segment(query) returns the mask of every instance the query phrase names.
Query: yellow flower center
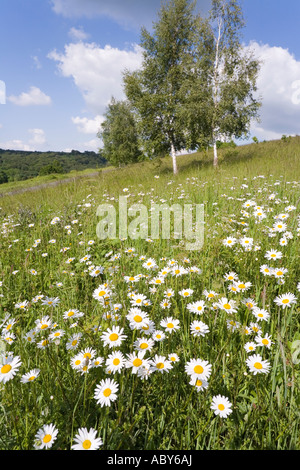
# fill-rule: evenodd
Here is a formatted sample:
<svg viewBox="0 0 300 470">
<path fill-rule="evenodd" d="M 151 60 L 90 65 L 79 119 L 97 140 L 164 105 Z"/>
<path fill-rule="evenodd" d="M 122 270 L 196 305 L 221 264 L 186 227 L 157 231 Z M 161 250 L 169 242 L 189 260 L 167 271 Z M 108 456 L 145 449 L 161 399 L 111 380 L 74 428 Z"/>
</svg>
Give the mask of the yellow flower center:
<svg viewBox="0 0 300 470">
<path fill-rule="evenodd" d="M 174 324 L 172 323 L 168 323 L 167 326 L 167 328 L 174 328 Z"/>
<path fill-rule="evenodd" d="M 147 349 L 148 345 L 148 344 L 144 342 L 145 343 L 141 343 L 140 346 L 141 349 Z"/>
<path fill-rule="evenodd" d="M 262 342 L 264 345 L 268 345 L 269 343 L 270 342 L 266 339 L 263 339 Z"/>
<path fill-rule="evenodd" d="M 262 369 L 263 367 L 261 363 L 257 362 L 255 364 L 254 362 L 254 367 L 257 369 Z"/>
<path fill-rule="evenodd" d="M 1 373 L 4 374 L 8 373 L 12 369 L 11 365 L 7 364 L 5 365 L 1 368 Z"/>
<path fill-rule="evenodd" d="M 119 337 L 118 334 L 114 333 L 112 333 L 109 337 L 110 341 L 116 341 L 118 338 Z"/>
<path fill-rule="evenodd" d="M 74 315 L 74 311 L 70 311 L 70 313 L 69 311 L 67 315 L 70 317 Z"/>
<path fill-rule="evenodd" d="M 134 317 L 134 321 L 138 323 L 141 322 L 142 322 L 142 317 L 139 315 L 135 315 Z"/>
<path fill-rule="evenodd" d="M 161 362 L 156 364 L 157 369 L 163 369 L 164 368 L 164 364 Z"/>
<path fill-rule="evenodd" d="M 137 367 L 141 366 L 142 362 L 142 360 L 138 358 L 137 358 L 133 360 L 133 364 L 136 368 Z"/>
<path fill-rule="evenodd" d="M 107 293 L 103 290 L 101 290 L 98 294 L 98 296 L 103 296 Z"/>
<path fill-rule="evenodd" d="M 226 309 L 231 309 L 231 305 L 228 303 L 226 303 L 226 305 L 225 303 L 223 307 Z"/>
<path fill-rule="evenodd" d="M 197 386 L 201 386 L 203 382 L 199 379 L 197 379 L 196 384 Z"/>
<path fill-rule="evenodd" d="M 43 442 L 46 443 L 50 442 L 52 437 L 50 434 L 46 434 L 43 438 Z"/>
<path fill-rule="evenodd" d="M 197 374 L 202 374 L 204 370 L 202 366 L 200 365 L 196 365 L 194 368 L 194 372 Z"/>
<path fill-rule="evenodd" d="M 117 364 L 118 366 L 120 362 L 119 358 L 115 358 L 113 361 L 113 365 L 117 366 Z"/>
<path fill-rule="evenodd" d="M 71 344 L 73 345 L 71 346 L 75 346 L 77 344 L 77 340 L 73 340 Z"/>
<path fill-rule="evenodd" d="M 41 329 L 46 329 L 48 326 L 48 324 L 43 324 L 41 327 Z"/>
<path fill-rule="evenodd" d="M 284 299 L 283 298 L 282 303 L 285 304 L 289 303 L 289 299 Z"/>
<path fill-rule="evenodd" d="M 225 407 L 223 404 L 219 404 L 218 407 L 219 410 L 222 411 L 226 408 Z"/>
<path fill-rule="evenodd" d="M 103 391 L 103 394 L 105 397 L 109 397 L 111 394 L 111 390 L 112 389 L 108 388 Z"/>
<path fill-rule="evenodd" d="M 83 448 L 87 450 L 88 449 L 90 449 L 91 445 L 91 441 L 87 439 L 88 440 L 83 441 L 82 446 Z"/>
</svg>

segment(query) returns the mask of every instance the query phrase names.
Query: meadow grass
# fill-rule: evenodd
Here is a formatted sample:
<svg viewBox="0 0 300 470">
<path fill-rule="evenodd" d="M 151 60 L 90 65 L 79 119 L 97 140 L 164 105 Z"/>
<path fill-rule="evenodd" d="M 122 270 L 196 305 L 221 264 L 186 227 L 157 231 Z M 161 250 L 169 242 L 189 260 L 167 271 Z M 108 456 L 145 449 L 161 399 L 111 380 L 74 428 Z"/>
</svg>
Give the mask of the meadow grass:
<svg viewBox="0 0 300 470">
<path fill-rule="evenodd" d="M 219 170 L 213 170 L 211 151 L 178 157 L 179 174 L 174 177 L 170 158 L 137 164 L 48 188 L 1 198 L 1 348 L 3 357 L 0 369 L 0 450 L 27 450 L 44 445 L 36 442 L 38 431 L 45 425 L 53 424 L 58 432 L 51 444 L 52 449 L 70 449 L 80 428 L 94 429 L 103 442 L 99 449 L 119 450 L 161 449 L 189 450 L 194 449 L 276 450 L 299 449 L 300 398 L 298 357 L 300 333 L 299 302 L 279 306 L 273 300 L 288 293 L 300 296 L 299 244 L 300 152 L 299 138 L 289 142 L 275 141 L 221 150 Z M 205 223 L 204 246 L 199 251 L 186 251 L 184 240 L 148 239 L 98 240 L 96 233 L 98 204 L 108 203 L 117 205 L 119 196 L 125 194 L 129 204 L 141 203 L 150 209 L 152 203 L 204 204 Z M 120 351 L 125 359 L 137 351 L 136 341 L 143 338 L 148 343 L 155 338 L 152 348 L 145 353 L 145 375 L 140 375 L 128 366 L 115 373 L 106 362 L 111 354 Z M 192 359 L 207 361 L 211 368 L 204 389 L 191 384 L 186 367 Z M 134 292 L 147 298 L 141 309 L 153 331 L 151 335 L 129 321 Z M 118 384 L 117 399 L 102 407 L 95 397 L 96 387 L 107 378 Z M 126 337 L 119 346 L 108 347 L 102 335 L 113 327 L 122 328 Z M 219 395 L 228 398 L 231 412 L 226 418 L 216 415 L 211 407 L 213 399 Z M 269 365 L 268 373 L 253 373 L 246 362 L 256 353 Z M 167 317 L 179 321 L 180 329 L 169 332 L 160 324 Z M 202 321 L 208 331 L 201 336 L 193 336 L 191 326 L 194 321 Z M 232 291 L 225 275 L 232 272 L 244 287 Z M 6 363 L 12 357 L 19 358 L 14 375 L 8 380 Z M 278 270 L 287 269 L 283 278 L 261 272 L 264 265 Z M 190 310 L 189 304 L 203 300 L 205 307 L 201 315 Z M 270 315 L 266 320 L 258 320 L 250 302 Z M 92 356 L 75 369 L 74 357 L 84 353 Z M 19 379 L 36 368 L 39 372 L 36 378 L 24 383 Z M 268 260 L 265 256 L 270 249 L 282 252 L 281 259 Z M 220 305 L 225 298 L 237 307 L 230 313 Z M 169 368 L 161 373 L 155 366 L 155 355 Z M 67 345 L 76 333 L 81 335 L 76 347 L 68 349 Z M 164 308 L 162 303 L 169 288 L 175 293 L 169 298 L 170 306 Z M 108 290 L 104 301 L 95 295 L 99 286 Z M 248 251 L 240 242 L 247 236 L 254 241 Z M 284 233 L 273 229 L 277 221 L 287 224 Z M 271 348 L 255 341 L 265 337 L 271 338 Z M 245 345 L 250 342 L 257 344 L 254 352 L 246 351 Z M 229 236 L 237 241 L 232 247 L 224 242 Z M 157 264 L 149 270 L 144 264 L 149 259 Z M 42 301 L 58 298 L 56 307 Z M 191 296 L 185 298 L 180 292 L 191 288 Z M 173 266 L 183 268 L 183 274 L 177 276 Z M 157 332 L 163 332 L 164 340 L 156 341 Z M 206 297 L 204 290 L 214 292 L 214 297 Z M 176 354 L 179 361 L 172 361 L 168 356 Z M 100 267 L 100 274 L 93 274 L 94 267 Z M 164 279 L 161 284 L 154 283 L 157 278 Z M 261 209 L 264 219 L 256 214 Z M 285 235 L 286 246 L 280 241 Z M 167 267 L 168 274 L 160 274 Z"/>
</svg>

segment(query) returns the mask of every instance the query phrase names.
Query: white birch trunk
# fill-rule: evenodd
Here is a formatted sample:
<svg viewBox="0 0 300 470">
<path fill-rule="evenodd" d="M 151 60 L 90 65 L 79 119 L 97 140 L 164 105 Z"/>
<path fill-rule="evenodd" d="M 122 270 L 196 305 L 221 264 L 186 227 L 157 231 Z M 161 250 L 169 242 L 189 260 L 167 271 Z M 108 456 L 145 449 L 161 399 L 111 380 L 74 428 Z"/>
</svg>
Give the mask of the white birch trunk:
<svg viewBox="0 0 300 470">
<path fill-rule="evenodd" d="M 177 164 L 176 153 L 175 148 L 173 143 L 171 143 L 171 153 L 173 165 L 173 174 L 177 174 L 178 172 Z"/>
<path fill-rule="evenodd" d="M 213 140 L 213 151 L 214 155 L 213 166 L 216 168 L 218 165 L 218 160 L 217 145 L 215 137 Z"/>
</svg>

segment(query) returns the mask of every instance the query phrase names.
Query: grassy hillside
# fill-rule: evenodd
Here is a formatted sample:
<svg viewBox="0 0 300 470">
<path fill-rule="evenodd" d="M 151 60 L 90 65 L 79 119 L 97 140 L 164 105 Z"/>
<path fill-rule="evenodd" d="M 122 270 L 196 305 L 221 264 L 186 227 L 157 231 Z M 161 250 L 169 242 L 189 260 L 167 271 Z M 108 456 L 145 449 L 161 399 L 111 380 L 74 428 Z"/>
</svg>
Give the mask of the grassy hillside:
<svg viewBox="0 0 300 470">
<path fill-rule="evenodd" d="M 94 429 L 103 442 L 100 448 L 111 450 L 125 449 L 184 450 L 196 449 L 299 450 L 300 404 L 300 322 L 299 317 L 300 277 L 299 258 L 300 212 L 300 138 L 287 141 L 275 141 L 220 150 L 220 167 L 214 171 L 211 152 L 178 156 L 179 175 L 173 176 L 171 158 L 145 162 L 52 186 L 33 191 L 3 196 L 0 200 L 1 236 L 0 280 L 1 308 L 0 317 L 2 358 L 0 362 L 0 450 L 43 448 L 45 443 L 36 441 L 37 432 L 47 425 L 54 424 L 52 449 L 70 449 L 80 428 Z M 175 219 L 170 218 L 170 238 L 154 237 L 151 231 L 151 207 L 164 203 L 168 205 L 204 204 L 204 243 L 200 250 L 187 250 L 187 233 L 181 238 L 174 238 Z M 99 219 L 97 207 L 114 206 L 119 221 L 119 197 L 126 195 L 128 207 L 146 209 L 147 237 L 135 238 L 127 236 L 99 239 L 96 230 Z M 128 215 L 128 225 L 136 216 Z"/>
</svg>

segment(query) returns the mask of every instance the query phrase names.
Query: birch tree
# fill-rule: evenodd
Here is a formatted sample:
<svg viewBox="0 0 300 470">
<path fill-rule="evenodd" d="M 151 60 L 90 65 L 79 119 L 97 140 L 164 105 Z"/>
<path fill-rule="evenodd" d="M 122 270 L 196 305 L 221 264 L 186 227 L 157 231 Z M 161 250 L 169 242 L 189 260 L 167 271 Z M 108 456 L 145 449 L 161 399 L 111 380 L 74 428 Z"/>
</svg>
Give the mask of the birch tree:
<svg viewBox="0 0 300 470">
<path fill-rule="evenodd" d="M 202 122 L 197 135 L 202 134 L 202 139 L 208 139 L 213 148 L 214 156 L 213 165 L 218 167 L 217 140 L 245 138 L 249 133 L 251 119 L 258 119 L 258 111 L 261 104 L 259 100 L 255 95 L 257 90 L 256 83 L 260 64 L 251 51 L 244 48 L 241 43 L 241 31 L 244 25 L 242 10 L 237 0 L 212 0 L 212 6 L 208 20 L 204 21 L 200 27 L 199 38 L 197 45 L 198 51 L 194 88 L 193 99 L 197 99 L 197 90 L 202 90 L 199 101 L 205 109 L 205 115 L 201 114 L 197 119 Z M 202 131 L 203 127 L 208 135 L 203 135 Z M 206 126 L 203 126 L 203 119 L 206 119 Z M 203 101 L 203 90 L 205 90 L 205 96 Z"/>
<path fill-rule="evenodd" d="M 171 0 L 167 4 L 163 4 L 158 14 L 158 19 L 153 25 L 153 34 L 149 33 L 144 27 L 141 31 L 141 46 L 143 50 L 143 61 L 140 70 L 133 72 L 124 71 L 124 87 L 127 98 L 136 112 L 138 129 L 139 133 L 142 137 L 144 145 L 144 152 L 150 157 L 167 153 L 171 153 L 174 174 L 178 173 L 177 160 L 177 152 L 188 147 L 189 133 L 183 119 L 187 102 L 186 86 L 185 82 L 194 60 L 195 44 L 195 36 L 197 28 L 198 17 L 193 13 L 195 2 L 191 3 L 187 0 Z"/>
</svg>

